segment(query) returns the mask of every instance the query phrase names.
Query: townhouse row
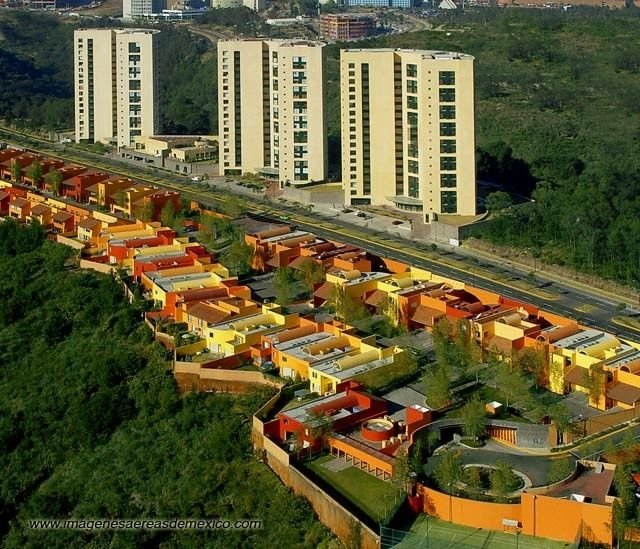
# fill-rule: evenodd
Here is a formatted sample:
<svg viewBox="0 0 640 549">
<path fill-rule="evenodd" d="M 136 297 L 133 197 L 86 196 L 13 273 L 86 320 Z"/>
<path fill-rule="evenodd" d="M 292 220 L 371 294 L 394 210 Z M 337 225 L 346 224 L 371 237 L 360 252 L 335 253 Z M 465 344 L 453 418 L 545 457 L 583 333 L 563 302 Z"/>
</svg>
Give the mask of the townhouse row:
<svg viewBox="0 0 640 549">
<path fill-rule="evenodd" d="M 23 222 L 38 221 L 47 231 L 66 237 L 73 237 L 92 246 L 98 245 L 101 232 L 110 227 L 131 223 L 138 217 L 151 221 L 159 220 L 164 209 L 169 208 L 176 213 L 182 206 L 180 194 L 126 178 L 90 169 L 80 165 L 70 164 L 32 152 L 13 148 L 0 149 L 0 216 L 13 218 Z"/>
</svg>

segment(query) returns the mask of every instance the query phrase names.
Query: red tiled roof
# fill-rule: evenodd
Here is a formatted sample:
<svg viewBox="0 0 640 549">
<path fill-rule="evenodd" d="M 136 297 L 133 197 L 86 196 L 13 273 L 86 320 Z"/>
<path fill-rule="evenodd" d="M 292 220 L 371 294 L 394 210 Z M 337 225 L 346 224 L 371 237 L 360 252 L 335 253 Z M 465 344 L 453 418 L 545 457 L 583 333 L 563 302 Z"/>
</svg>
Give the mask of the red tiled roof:
<svg viewBox="0 0 640 549">
<path fill-rule="evenodd" d="M 513 342 L 509 339 L 498 336 L 494 336 L 488 340 L 487 345 L 487 349 L 492 350 L 495 348 L 497 351 L 502 353 L 507 354 L 511 353 L 513 349 Z"/>
<path fill-rule="evenodd" d="M 640 400 L 640 387 L 636 387 L 624 383 L 618 382 L 607 391 L 607 397 L 611 399 L 625 404 L 632 405 Z"/>
<path fill-rule="evenodd" d="M 387 293 L 381 290 L 375 290 L 366 298 L 365 303 L 372 306 L 377 307 L 381 305 L 387 297 Z"/>
<path fill-rule="evenodd" d="M 101 226 L 101 222 L 99 220 L 92 218 L 85 218 L 79 222 L 78 227 L 81 228 L 88 229 L 92 229 L 99 225 Z"/>
<path fill-rule="evenodd" d="M 51 209 L 47 206 L 43 204 L 36 204 L 31 210 L 31 215 L 34 216 L 42 215 L 46 213 L 51 211 Z"/>
<path fill-rule="evenodd" d="M 187 309 L 187 313 L 190 315 L 203 320 L 209 324 L 217 324 L 229 317 L 229 313 L 201 303 L 197 303 Z"/>
<path fill-rule="evenodd" d="M 0 200 L 2 200 L 10 196 L 9 194 L 3 191 L 0 191 Z"/>
<path fill-rule="evenodd" d="M 20 197 L 16 197 L 11 204 L 11 206 L 15 206 L 16 207 L 21 208 L 25 206 L 30 205 L 30 201 L 26 199 Z"/>
<path fill-rule="evenodd" d="M 331 296 L 334 285 L 329 282 L 325 282 L 319 287 L 318 287 L 314 293 L 314 296 L 324 300 L 328 300 Z"/>
<path fill-rule="evenodd" d="M 586 386 L 586 377 L 588 374 L 588 370 L 579 366 L 574 366 L 565 371 L 564 380 L 566 382 L 572 383 L 583 387 Z"/>
<path fill-rule="evenodd" d="M 419 305 L 411 318 L 411 320 L 419 324 L 427 326 L 433 326 L 435 321 L 439 318 L 445 316 L 443 312 L 433 308 L 428 307 L 423 305 Z"/>
<path fill-rule="evenodd" d="M 73 218 L 73 215 L 67 212 L 61 211 L 60 211 L 55 214 L 54 213 L 53 220 L 55 222 L 62 223 L 68 220 Z"/>
</svg>

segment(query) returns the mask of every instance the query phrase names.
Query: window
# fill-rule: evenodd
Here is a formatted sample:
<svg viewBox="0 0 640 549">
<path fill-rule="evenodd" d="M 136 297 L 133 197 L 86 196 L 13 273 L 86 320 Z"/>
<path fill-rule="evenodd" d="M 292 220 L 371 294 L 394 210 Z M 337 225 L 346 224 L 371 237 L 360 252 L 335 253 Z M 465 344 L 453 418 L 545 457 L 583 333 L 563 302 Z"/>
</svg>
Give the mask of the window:
<svg viewBox="0 0 640 549">
<path fill-rule="evenodd" d="M 440 152 L 443 153 L 455 153 L 456 151 L 456 141 L 454 140 L 441 140 L 440 143 Z"/>
<path fill-rule="evenodd" d="M 456 169 L 456 157 L 452 156 L 448 156 L 444 157 L 440 157 L 440 171 L 452 171 Z"/>
<path fill-rule="evenodd" d="M 306 87 L 302 86 L 294 86 L 293 89 L 293 95 L 294 99 L 306 99 L 307 97 L 307 92 Z"/>
<path fill-rule="evenodd" d="M 442 213 L 457 213 L 457 191 L 441 191 L 441 209 Z"/>
<path fill-rule="evenodd" d="M 408 192 L 409 196 L 415 198 L 419 198 L 419 178 L 414 176 L 408 176 Z"/>
<path fill-rule="evenodd" d="M 455 106 L 453 105 L 443 105 L 439 107 L 440 118 L 443 119 L 455 119 L 456 115 Z"/>
<path fill-rule="evenodd" d="M 292 60 L 292 66 L 294 70 L 299 70 L 308 68 L 307 67 L 307 58 L 305 57 L 294 56 Z"/>
<path fill-rule="evenodd" d="M 294 146 L 294 158 L 305 158 L 308 154 L 308 147 L 305 145 L 296 145 L 298 146 Z"/>
<path fill-rule="evenodd" d="M 293 83 L 296 84 L 301 84 L 306 83 L 307 79 L 305 72 L 298 71 L 294 71 L 293 74 Z"/>
<path fill-rule="evenodd" d="M 417 109 L 418 107 L 418 101 L 416 96 L 407 96 L 407 108 L 412 109 Z"/>
<path fill-rule="evenodd" d="M 417 65 L 413 64 L 407 64 L 406 67 L 406 76 L 409 77 L 413 77 L 413 78 L 417 77 Z"/>
<path fill-rule="evenodd" d="M 129 90 L 134 91 L 139 91 L 141 88 L 141 82 L 138 80 L 129 80 Z"/>
<path fill-rule="evenodd" d="M 455 92 L 455 88 L 439 88 L 439 98 L 440 102 L 455 102 L 456 97 Z"/>
<path fill-rule="evenodd" d="M 455 136 L 456 134 L 456 124 L 452 122 L 444 122 L 440 123 L 440 135 L 443 136 Z"/>
<path fill-rule="evenodd" d="M 419 165 L 418 161 L 414 160 L 408 160 L 408 171 L 409 173 L 418 174 L 419 169 Z"/>
<path fill-rule="evenodd" d="M 129 53 L 140 53 L 140 44 L 135 42 L 130 42 L 128 45 L 128 49 Z"/>
<path fill-rule="evenodd" d="M 457 175 L 454 173 L 444 173 L 440 175 L 441 187 L 448 188 L 457 187 Z"/>
<path fill-rule="evenodd" d="M 455 72 L 453 71 L 440 71 L 439 74 L 439 84 L 442 85 L 455 85 Z"/>
<path fill-rule="evenodd" d="M 294 131 L 294 143 L 307 143 L 308 137 L 308 132 L 306 131 Z"/>
<path fill-rule="evenodd" d="M 408 112 L 407 115 L 407 123 L 411 126 L 417 126 L 418 124 L 418 114 L 415 112 Z"/>
<path fill-rule="evenodd" d="M 416 93 L 417 95 L 418 90 L 417 81 L 415 80 L 407 80 L 407 92 L 410 93 Z"/>
</svg>

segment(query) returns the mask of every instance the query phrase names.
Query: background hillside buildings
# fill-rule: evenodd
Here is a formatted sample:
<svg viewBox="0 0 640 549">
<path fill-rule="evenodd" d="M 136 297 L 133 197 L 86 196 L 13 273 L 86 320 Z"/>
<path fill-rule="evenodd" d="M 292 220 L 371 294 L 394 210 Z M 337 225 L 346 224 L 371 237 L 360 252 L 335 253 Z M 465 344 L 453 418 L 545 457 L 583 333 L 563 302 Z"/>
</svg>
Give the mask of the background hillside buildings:
<svg viewBox="0 0 640 549">
<path fill-rule="evenodd" d="M 159 113 L 157 107 L 156 54 L 154 50 L 159 31 L 144 29 L 81 29 L 74 32 L 75 141 L 115 143 L 119 146 L 130 146 L 136 136 L 156 134 L 159 127 Z"/>
<path fill-rule="evenodd" d="M 276 176 L 282 186 L 304 184 L 325 180 L 327 172 L 327 151 L 323 80 L 324 68 L 323 43 L 300 40 L 257 40 L 223 41 L 218 42 L 219 133 L 222 144 L 220 175 L 256 172 Z"/>
<path fill-rule="evenodd" d="M 476 215 L 473 56 L 451 52 L 381 49 L 354 49 L 341 51 L 342 170 L 346 205 L 392 205 L 399 209 L 423 213 L 425 223 L 434 220 L 438 214 Z"/>
</svg>

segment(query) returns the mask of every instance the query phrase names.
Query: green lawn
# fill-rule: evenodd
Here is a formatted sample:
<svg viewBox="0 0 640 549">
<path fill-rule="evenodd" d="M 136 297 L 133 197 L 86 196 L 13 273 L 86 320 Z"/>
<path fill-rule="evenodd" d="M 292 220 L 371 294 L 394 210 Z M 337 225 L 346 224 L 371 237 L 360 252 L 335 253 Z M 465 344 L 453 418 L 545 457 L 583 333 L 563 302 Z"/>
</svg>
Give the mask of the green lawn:
<svg viewBox="0 0 640 549">
<path fill-rule="evenodd" d="M 353 467 L 348 468 L 341 471 L 334 472 L 322 467 L 322 464 L 335 458 L 329 456 L 324 456 L 303 465 L 310 470 L 377 522 L 383 520 L 395 505 L 395 491 L 391 483 L 383 481 L 370 474 Z"/>
<path fill-rule="evenodd" d="M 436 549 L 448 547 L 463 548 L 520 549 L 550 549 L 576 547 L 576 544 L 554 541 L 528 536 L 474 528 L 453 524 L 424 515 L 420 515 L 414 523 L 409 534 L 402 540 L 402 533 L 396 531 L 384 530 L 381 548 L 394 547 L 398 549 L 414 549 L 423 548 Z"/>
</svg>

